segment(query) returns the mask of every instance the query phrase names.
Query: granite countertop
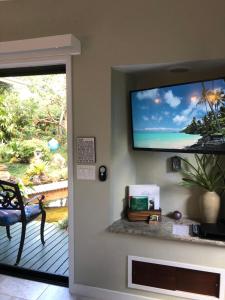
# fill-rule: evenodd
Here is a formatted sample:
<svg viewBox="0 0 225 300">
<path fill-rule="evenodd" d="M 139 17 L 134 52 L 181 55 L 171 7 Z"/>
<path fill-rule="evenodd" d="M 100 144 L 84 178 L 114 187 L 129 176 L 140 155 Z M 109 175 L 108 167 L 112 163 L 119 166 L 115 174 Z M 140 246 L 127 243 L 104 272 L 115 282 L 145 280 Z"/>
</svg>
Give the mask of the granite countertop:
<svg viewBox="0 0 225 300">
<path fill-rule="evenodd" d="M 116 221 L 108 227 L 108 231 L 114 233 L 123 233 L 132 235 L 136 235 L 145 236 L 151 238 L 157 238 L 169 240 L 173 240 L 187 242 L 202 244 L 213 245 L 225 247 L 225 241 L 210 240 L 206 239 L 202 239 L 198 237 L 194 237 L 189 234 L 183 235 L 179 235 L 173 234 L 173 225 L 184 225 L 199 224 L 195 221 L 190 219 L 184 218 L 178 221 L 175 220 L 166 216 L 162 216 L 162 221 L 155 224 L 150 224 L 141 221 L 135 222 L 128 221 L 127 219 L 121 219 Z"/>
</svg>

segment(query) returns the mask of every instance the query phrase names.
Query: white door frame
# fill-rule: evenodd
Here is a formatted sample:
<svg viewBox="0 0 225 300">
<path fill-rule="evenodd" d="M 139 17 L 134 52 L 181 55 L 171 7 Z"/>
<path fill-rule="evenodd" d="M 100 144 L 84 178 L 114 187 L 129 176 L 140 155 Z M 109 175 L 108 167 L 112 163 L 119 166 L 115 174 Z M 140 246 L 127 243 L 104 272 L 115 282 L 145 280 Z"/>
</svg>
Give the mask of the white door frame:
<svg viewBox="0 0 225 300">
<path fill-rule="evenodd" d="M 69 225 L 69 286 L 71 286 L 75 283 L 74 274 L 74 265 L 75 267 L 74 258 L 75 239 L 74 234 L 74 186 L 73 188 L 74 180 L 74 173 L 73 168 L 74 164 L 73 137 L 73 109 L 72 86 L 72 56 L 67 53 L 64 56 L 62 53 L 54 55 L 54 51 L 52 51 L 44 52 L 39 52 L 38 54 L 34 51 L 21 55 L 21 53 L 10 55 L 6 57 L 2 57 L 0 52 L 0 69 L 13 68 L 27 67 L 63 64 L 66 66 L 66 79 L 67 101 L 67 132 L 68 154 L 68 203 Z M 52 56 L 51 52 L 53 52 Z"/>
</svg>

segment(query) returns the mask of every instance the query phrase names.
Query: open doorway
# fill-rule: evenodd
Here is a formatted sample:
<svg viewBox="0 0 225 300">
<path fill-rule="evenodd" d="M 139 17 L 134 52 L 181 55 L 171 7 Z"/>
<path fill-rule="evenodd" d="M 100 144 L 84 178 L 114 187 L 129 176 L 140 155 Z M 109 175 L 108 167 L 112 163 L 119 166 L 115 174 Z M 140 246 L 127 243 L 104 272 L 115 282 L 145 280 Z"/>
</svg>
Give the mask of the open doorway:
<svg viewBox="0 0 225 300">
<path fill-rule="evenodd" d="M 44 195 L 43 205 L 46 212 L 46 218 L 44 234 L 45 238 L 45 245 L 40 244 L 40 216 L 27 224 L 26 236 L 20 261 L 16 267 L 24 270 L 62 277 L 68 277 L 69 260 L 68 255 L 68 182 L 67 159 L 67 127 L 66 82 L 65 64 L 64 65 L 50 66 L 1 70 L 0 81 L 0 180 L 16 182 L 24 198 L 31 198 L 37 195 Z M 14 267 L 20 242 L 20 233 L 21 229 L 20 222 L 15 222 L 10 228 L 12 239 L 7 238 L 4 227 L 0 226 L 0 264 Z"/>
</svg>

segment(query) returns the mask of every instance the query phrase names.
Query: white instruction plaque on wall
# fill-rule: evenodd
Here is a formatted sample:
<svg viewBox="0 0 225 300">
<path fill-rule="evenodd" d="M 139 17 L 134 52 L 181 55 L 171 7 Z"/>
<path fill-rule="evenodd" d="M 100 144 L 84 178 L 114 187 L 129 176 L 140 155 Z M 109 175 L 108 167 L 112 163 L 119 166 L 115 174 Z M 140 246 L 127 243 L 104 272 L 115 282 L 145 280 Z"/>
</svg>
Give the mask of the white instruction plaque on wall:
<svg viewBox="0 0 225 300">
<path fill-rule="evenodd" d="M 80 180 L 95 180 L 96 167 L 92 165 L 77 165 L 77 179 Z"/>
<path fill-rule="evenodd" d="M 77 140 L 77 162 L 81 164 L 90 164 L 88 163 L 92 164 L 96 162 L 95 140 L 95 137 L 77 137 L 76 142 Z"/>
</svg>

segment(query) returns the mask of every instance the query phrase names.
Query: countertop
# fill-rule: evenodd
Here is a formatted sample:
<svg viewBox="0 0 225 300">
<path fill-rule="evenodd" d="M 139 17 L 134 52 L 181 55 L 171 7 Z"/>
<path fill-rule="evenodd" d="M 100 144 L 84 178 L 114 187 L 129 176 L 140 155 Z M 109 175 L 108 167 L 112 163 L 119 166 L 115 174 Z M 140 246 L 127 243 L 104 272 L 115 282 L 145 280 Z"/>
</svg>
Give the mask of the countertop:
<svg viewBox="0 0 225 300">
<path fill-rule="evenodd" d="M 149 224 L 143 221 L 133 222 L 129 221 L 126 219 L 121 219 L 116 221 L 108 227 L 108 231 L 114 233 L 122 233 L 132 235 L 138 235 L 147 237 L 152 238 L 157 238 L 169 240 L 173 240 L 187 242 L 202 244 L 213 245 L 225 247 L 225 241 L 219 241 L 215 240 L 203 239 L 198 237 L 194 237 L 189 234 L 185 235 L 178 235 L 173 233 L 173 225 L 184 225 L 199 224 L 195 221 L 190 219 L 184 218 L 178 221 L 175 220 L 166 216 L 162 216 L 162 221 L 153 224 Z"/>
</svg>

